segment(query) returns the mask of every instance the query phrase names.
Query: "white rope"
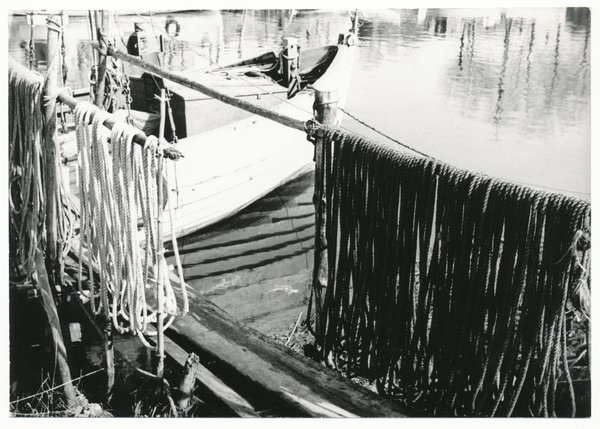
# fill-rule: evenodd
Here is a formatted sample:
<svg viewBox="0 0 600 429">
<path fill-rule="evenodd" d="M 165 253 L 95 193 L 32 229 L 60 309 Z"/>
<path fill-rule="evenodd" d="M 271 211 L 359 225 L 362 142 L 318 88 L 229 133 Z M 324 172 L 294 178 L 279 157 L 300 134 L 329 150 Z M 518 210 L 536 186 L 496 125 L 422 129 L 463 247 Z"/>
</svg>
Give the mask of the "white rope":
<svg viewBox="0 0 600 429">
<path fill-rule="evenodd" d="M 60 279 L 64 271 L 64 258 L 70 246 L 70 241 L 74 233 L 76 219 L 70 208 L 66 190 L 60 173 L 52 182 L 47 177 L 48 162 L 54 163 L 58 168 L 58 159 L 46 159 L 44 147 L 55 142 L 45 141 L 43 101 L 46 97 L 43 91 L 44 78 L 38 73 L 27 69 L 10 58 L 9 63 L 9 124 L 8 128 L 9 140 L 9 230 L 11 253 L 11 270 L 24 274 L 30 279 L 35 270 L 35 254 L 38 248 L 46 248 L 47 231 L 45 223 L 47 198 L 56 203 L 57 210 L 55 214 L 56 226 L 54 240 L 63 247 L 57 247 L 56 259 L 52 264 L 57 263 Z"/>
<path fill-rule="evenodd" d="M 90 285 L 92 309 L 97 315 L 102 309 L 120 333 L 130 332 L 138 336 L 147 347 L 154 348 L 143 336 L 157 334 L 149 328 L 150 323 L 156 322 L 156 313 L 149 310 L 146 299 L 146 288 L 156 289 L 157 281 L 163 282 L 165 311 L 171 317 L 165 328 L 170 325 L 178 313 L 175 295 L 168 276 L 168 268 L 164 255 L 157 255 L 158 243 L 162 240 L 157 231 L 157 217 L 162 203 L 157 200 L 157 186 L 163 186 L 157 175 L 157 156 L 163 152 L 157 137 L 149 137 L 143 149 L 132 141 L 138 129 L 119 121 L 113 127 L 110 136 L 112 156 L 109 152 L 108 142 L 100 127 L 109 114 L 86 102 L 79 102 L 75 108 L 75 113 L 80 185 L 81 247 L 89 249 L 93 260 L 97 264 L 100 279 L 99 294 L 95 295 L 93 277 L 90 273 Z M 141 233 L 145 234 L 145 249 L 140 248 Z M 142 231 L 138 231 L 138 220 L 141 216 L 143 223 Z M 80 290 L 83 259 L 80 254 Z M 155 279 L 160 264 L 161 279 Z M 92 125 L 88 124 L 93 113 Z"/>
</svg>

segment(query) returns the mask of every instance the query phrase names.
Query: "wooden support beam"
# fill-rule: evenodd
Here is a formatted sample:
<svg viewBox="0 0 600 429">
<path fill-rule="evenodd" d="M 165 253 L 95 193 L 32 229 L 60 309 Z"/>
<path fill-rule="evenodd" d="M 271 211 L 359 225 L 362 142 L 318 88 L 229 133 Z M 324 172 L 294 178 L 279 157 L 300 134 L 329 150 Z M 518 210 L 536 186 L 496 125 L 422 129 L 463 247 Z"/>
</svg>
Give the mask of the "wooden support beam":
<svg viewBox="0 0 600 429">
<path fill-rule="evenodd" d="M 56 307 L 50 283 L 45 266 L 43 251 L 39 247 L 36 251 L 36 262 L 35 267 L 36 271 L 37 285 L 41 293 L 48 322 L 51 331 L 55 349 L 56 363 L 59 375 L 59 379 L 63 386 L 62 390 L 65 396 L 68 407 L 73 408 L 78 404 L 77 398 L 72 381 L 71 375 L 67 360 L 67 352 L 62 335 L 60 321 Z"/>
<path fill-rule="evenodd" d="M 62 283 L 60 276 L 60 256 L 63 251 L 58 239 L 58 230 L 60 175 L 59 152 L 56 123 L 56 102 L 53 96 L 57 90 L 57 75 L 59 60 L 59 42 L 60 24 L 55 21 L 56 17 L 49 17 L 48 22 L 47 43 L 48 69 L 43 91 L 47 98 L 44 109 L 45 124 L 44 137 L 45 188 L 46 212 L 45 222 L 46 226 L 46 256 L 39 247 L 35 253 L 36 262 L 37 284 L 42 296 L 56 352 L 56 362 L 68 407 L 74 407 L 77 403 L 76 397 L 67 360 L 67 354 L 62 335 L 59 317 L 55 304 L 52 287 Z"/>
<path fill-rule="evenodd" d="M 326 233 L 327 223 L 327 210 L 325 197 L 326 193 L 326 187 L 323 168 L 326 148 L 323 139 L 317 133 L 315 139 L 315 187 L 313 200 L 315 207 L 315 245 L 313 275 L 313 288 L 315 299 L 315 309 L 316 313 L 315 326 L 318 338 L 324 334 L 322 330 L 322 306 L 323 302 L 322 295 L 328 284 L 329 267 L 327 249 L 327 237 Z M 316 120 L 323 125 L 328 126 L 336 125 L 338 95 L 336 91 L 315 91 L 315 100 Z"/>
<path fill-rule="evenodd" d="M 234 372 L 256 384 L 284 402 L 314 417 L 407 417 L 399 405 L 343 377 L 332 370 L 323 366 L 268 338 L 257 331 L 242 324 L 211 302 L 193 293 L 187 284 L 190 307 L 190 314 L 175 319 L 172 329 L 187 339 L 195 347 L 207 353 L 225 364 Z M 173 284 L 179 284 L 178 277 L 171 273 L 170 279 Z"/>
<path fill-rule="evenodd" d="M 46 206 L 46 262 L 49 273 L 51 284 L 61 284 L 60 277 L 59 255 L 63 252 L 58 239 L 58 216 L 60 180 L 59 150 L 56 122 L 57 115 L 55 95 L 57 91 L 57 78 L 58 66 L 60 58 L 59 41 L 60 25 L 56 17 L 52 16 L 48 20 L 47 43 L 48 69 L 43 91 L 46 98 L 44 109 L 45 128 L 44 133 L 45 194 Z"/>
<path fill-rule="evenodd" d="M 95 104 L 97 107 L 101 108 L 104 104 L 105 81 L 108 56 L 99 50 L 99 63 L 97 81 Z M 97 29 L 97 38 L 100 43 L 104 33 L 107 34 L 107 28 L 110 21 L 110 16 L 108 11 L 97 11 L 96 15 Z"/>
</svg>

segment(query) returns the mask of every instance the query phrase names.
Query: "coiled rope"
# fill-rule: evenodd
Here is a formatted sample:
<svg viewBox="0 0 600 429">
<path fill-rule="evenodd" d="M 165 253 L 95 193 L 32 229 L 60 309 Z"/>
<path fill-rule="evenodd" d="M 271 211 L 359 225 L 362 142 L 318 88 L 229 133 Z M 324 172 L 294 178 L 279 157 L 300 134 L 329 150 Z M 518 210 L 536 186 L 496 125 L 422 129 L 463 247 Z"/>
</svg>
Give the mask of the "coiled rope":
<svg viewBox="0 0 600 429">
<path fill-rule="evenodd" d="M 566 379 L 573 415 L 575 411 L 573 387 L 566 361 L 566 313 L 568 301 L 589 318 L 590 264 L 590 205 L 588 201 L 540 191 L 451 167 L 432 159 L 412 157 L 390 147 L 335 129 L 324 129 L 325 158 L 321 167 L 326 191 L 329 277 L 320 318 L 321 332 L 316 333 L 325 359 L 348 376 L 362 376 L 376 382 L 379 392 L 394 397 L 415 415 L 442 416 L 556 416 L 557 381 Z"/>
<path fill-rule="evenodd" d="M 131 332 L 138 335 L 147 346 L 151 347 L 144 336 L 157 334 L 149 326 L 156 318 L 156 313 L 147 306 L 146 294 L 148 289 L 156 290 L 157 281 L 163 282 L 165 293 L 166 313 L 172 317 L 165 326 L 165 330 L 178 313 L 175 297 L 168 275 L 168 270 L 164 256 L 157 253 L 158 244 L 162 237 L 158 237 L 157 222 L 159 210 L 157 186 L 162 182 L 157 176 L 157 162 L 163 162 L 161 147 L 157 138 L 149 137 L 143 149 L 131 142 L 138 129 L 121 122 L 115 123 L 110 136 L 112 150 L 110 154 L 107 138 L 102 131 L 102 125 L 108 114 L 87 102 L 79 102 L 74 110 L 78 147 L 81 225 L 81 251 L 88 248 L 92 257 L 87 260 L 95 263 L 99 272 L 100 285 L 96 288 L 90 275 L 91 306 L 96 315 L 102 311 L 120 333 Z M 144 248 L 140 247 L 141 233 L 138 229 L 138 218 L 143 220 Z M 82 266 L 80 265 L 79 287 L 82 291 Z M 158 264 L 161 264 L 161 278 L 157 280 Z M 93 113 L 92 125 L 88 124 Z"/>
</svg>

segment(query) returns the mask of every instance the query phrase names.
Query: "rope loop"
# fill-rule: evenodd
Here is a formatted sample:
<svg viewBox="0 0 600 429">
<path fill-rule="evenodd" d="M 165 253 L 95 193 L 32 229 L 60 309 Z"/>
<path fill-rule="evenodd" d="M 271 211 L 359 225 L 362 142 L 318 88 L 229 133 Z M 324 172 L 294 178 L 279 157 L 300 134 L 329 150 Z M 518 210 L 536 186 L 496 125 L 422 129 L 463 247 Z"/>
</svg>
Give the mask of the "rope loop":
<svg viewBox="0 0 600 429">
<path fill-rule="evenodd" d="M 157 152 L 159 145 L 159 139 L 155 136 L 148 136 L 144 147 L 149 153 L 154 154 Z"/>
<path fill-rule="evenodd" d="M 122 121 L 118 121 L 113 125 L 110 136 L 112 154 L 101 124 L 111 115 L 86 101 L 76 104 L 75 110 L 78 150 L 78 163 L 80 167 L 80 202 L 82 247 L 89 248 L 93 261 L 97 264 L 100 281 L 99 285 L 94 285 L 91 275 L 89 285 L 92 310 L 96 315 L 102 311 L 120 333 L 130 332 L 140 337 L 146 345 L 145 336 L 154 335 L 150 324 L 156 321 L 157 313 L 149 308 L 146 299 L 147 288 L 160 282 L 164 285 L 165 310 L 171 317 L 179 314 L 164 255 L 158 255 L 158 243 L 164 239 L 158 236 L 157 222 L 164 203 L 158 201 L 158 186 L 163 186 L 157 175 L 158 155 L 163 153 L 167 142 L 154 136 L 148 137 L 144 150 L 132 143 L 138 129 Z M 144 247 L 140 246 L 141 234 L 145 236 Z M 141 219 L 143 227 L 139 230 L 138 223 Z M 155 278 L 160 270 L 162 278 Z"/>
</svg>

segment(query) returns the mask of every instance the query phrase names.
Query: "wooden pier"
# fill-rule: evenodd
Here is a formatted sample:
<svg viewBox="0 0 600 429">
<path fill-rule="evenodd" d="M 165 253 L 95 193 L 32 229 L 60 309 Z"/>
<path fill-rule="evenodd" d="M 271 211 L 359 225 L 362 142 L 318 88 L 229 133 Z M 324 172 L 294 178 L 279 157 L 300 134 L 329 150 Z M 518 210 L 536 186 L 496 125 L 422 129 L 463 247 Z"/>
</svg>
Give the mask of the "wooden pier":
<svg viewBox="0 0 600 429">
<path fill-rule="evenodd" d="M 211 302 L 189 291 L 190 305 L 190 313 L 174 322 L 172 329 L 176 334 L 187 339 L 189 345 L 196 350 L 200 349 L 225 365 L 230 374 L 241 378 L 251 383 L 271 397 L 298 411 L 297 417 L 406 417 L 402 409 L 395 403 L 343 377 L 332 370 L 291 350 L 283 345 L 277 343 L 255 330 L 242 324 Z M 174 282 L 178 280 L 174 276 L 170 279 Z"/>
</svg>

